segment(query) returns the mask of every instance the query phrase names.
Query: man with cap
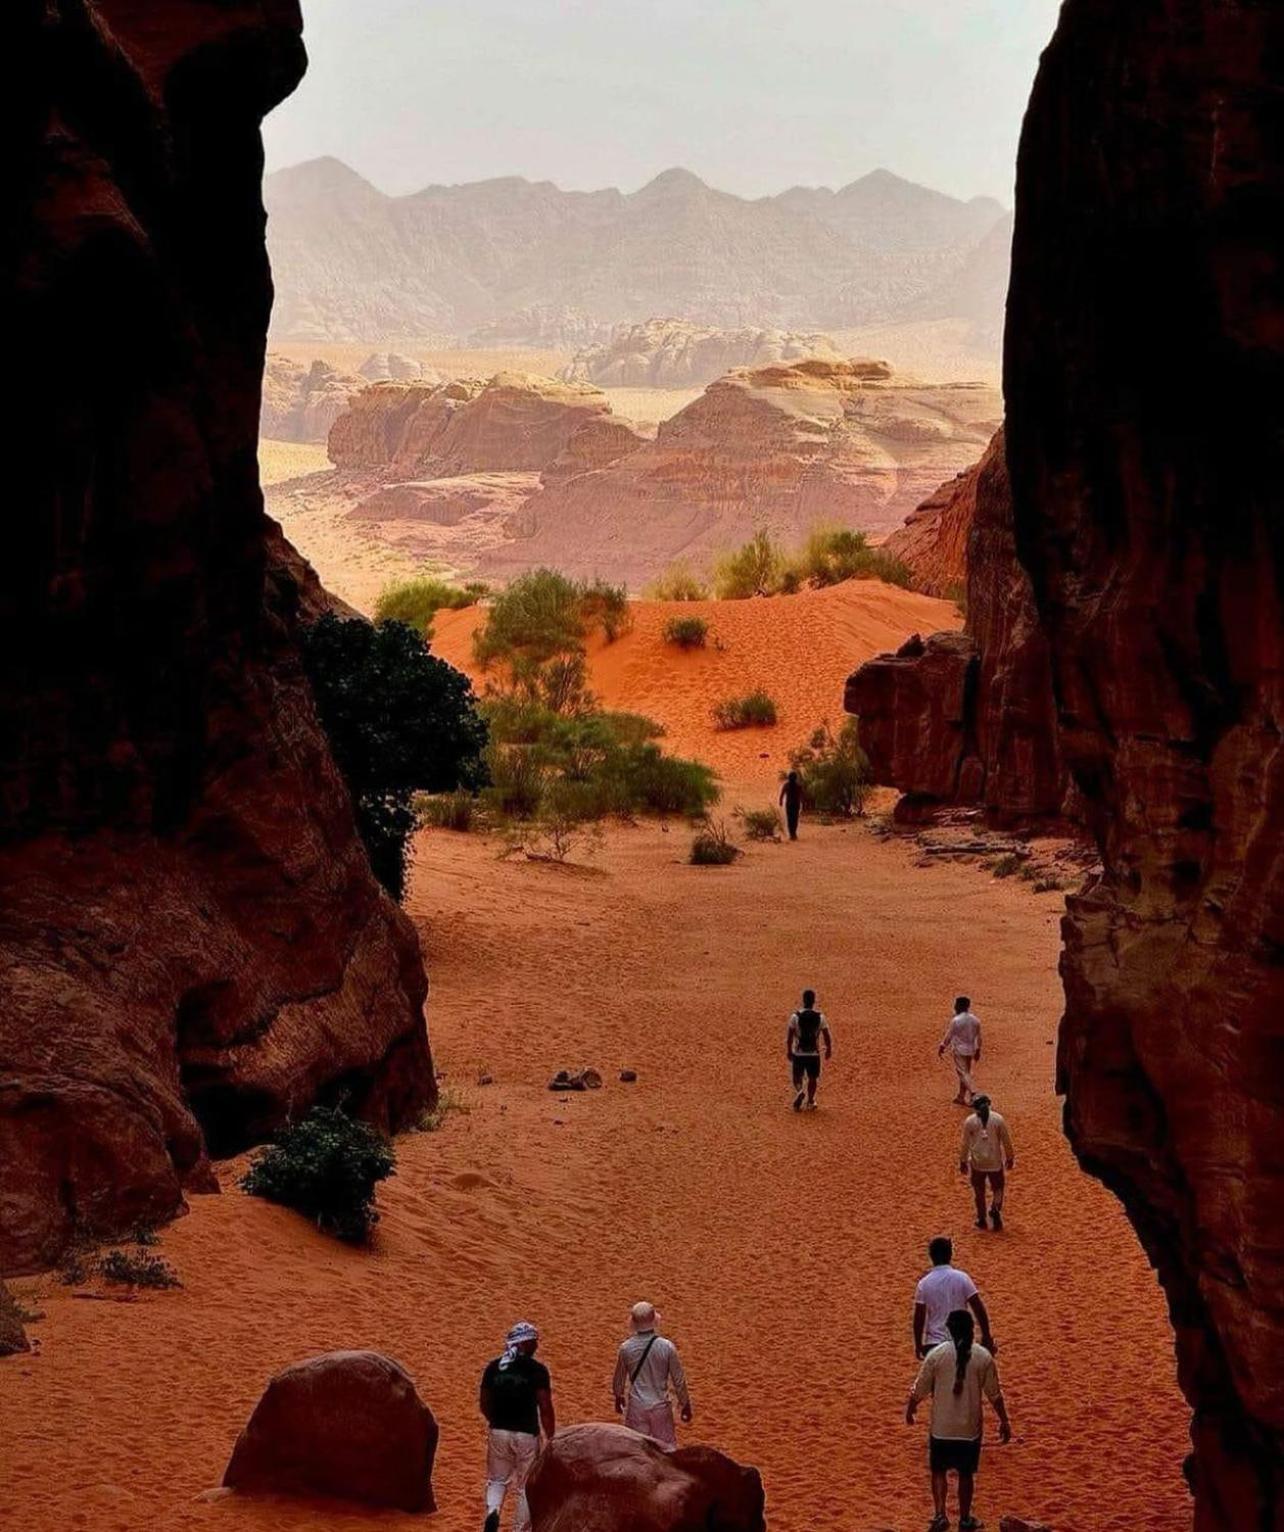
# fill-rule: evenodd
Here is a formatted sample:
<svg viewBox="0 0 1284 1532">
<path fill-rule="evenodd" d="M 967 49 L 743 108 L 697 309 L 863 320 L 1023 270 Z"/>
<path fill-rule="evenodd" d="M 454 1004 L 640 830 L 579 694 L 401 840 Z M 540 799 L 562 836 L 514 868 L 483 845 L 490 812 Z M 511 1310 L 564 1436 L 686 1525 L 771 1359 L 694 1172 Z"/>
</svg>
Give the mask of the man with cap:
<svg viewBox="0 0 1284 1532">
<path fill-rule="evenodd" d="M 684 1372 L 677 1350 L 673 1343 L 657 1333 L 658 1314 L 650 1302 L 635 1303 L 631 1311 L 632 1334 L 620 1345 L 613 1382 L 616 1412 L 624 1416 L 625 1426 L 652 1438 L 668 1451 L 677 1447 L 672 1404 L 669 1395 L 670 1386 L 679 1403 L 683 1423 L 691 1423 L 693 1412 Z"/>
<path fill-rule="evenodd" d="M 549 1370 L 534 1358 L 540 1336 L 535 1326 L 523 1320 L 509 1331 L 503 1354 L 487 1365 L 480 1384 L 480 1409 L 490 1428 L 488 1440 L 485 1532 L 498 1532 L 501 1511 L 507 1490 L 512 1488 L 517 1498 L 512 1532 L 529 1532 L 531 1518 L 524 1486 L 538 1451 L 541 1426 L 547 1441 L 555 1436 L 555 1418 Z"/>
<path fill-rule="evenodd" d="M 987 1228 L 986 1186 L 988 1181 L 992 1194 L 988 1218 L 994 1230 L 999 1231 L 1003 1226 L 1002 1212 L 1005 1190 L 1005 1172 L 1014 1168 L 1014 1152 L 1011 1136 L 1004 1119 L 991 1109 L 990 1098 L 983 1093 L 975 1096 L 972 1103 L 975 1111 L 964 1121 L 959 1163 L 960 1173 L 970 1175 L 976 1204 L 976 1227 L 982 1229 Z"/>
</svg>

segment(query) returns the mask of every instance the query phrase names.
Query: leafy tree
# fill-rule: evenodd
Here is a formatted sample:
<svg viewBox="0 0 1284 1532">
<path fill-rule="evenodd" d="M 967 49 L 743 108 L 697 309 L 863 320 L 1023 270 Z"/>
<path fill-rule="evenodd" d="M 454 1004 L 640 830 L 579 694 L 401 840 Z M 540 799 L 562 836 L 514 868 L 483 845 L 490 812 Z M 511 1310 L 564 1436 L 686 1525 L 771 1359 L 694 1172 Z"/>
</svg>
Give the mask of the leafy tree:
<svg viewBox="0 0 1284 1532">
<path fill-rule="evenodd" d="M 304 657 L 319 712 L 335 758 L 352 794 L 358 827 L 377 878 L 398 900 L 403 893 L 409 836 L 415 825 L 410 796 L 417 790 L 437 792 L 480 787 L 486 780 L 483 758 L 488 736 L 467 678 L 428 652 L 419 635 L 405 624 L 391 620 L 375 625 L 326 614 L 305 634 Z"/>
</svg>

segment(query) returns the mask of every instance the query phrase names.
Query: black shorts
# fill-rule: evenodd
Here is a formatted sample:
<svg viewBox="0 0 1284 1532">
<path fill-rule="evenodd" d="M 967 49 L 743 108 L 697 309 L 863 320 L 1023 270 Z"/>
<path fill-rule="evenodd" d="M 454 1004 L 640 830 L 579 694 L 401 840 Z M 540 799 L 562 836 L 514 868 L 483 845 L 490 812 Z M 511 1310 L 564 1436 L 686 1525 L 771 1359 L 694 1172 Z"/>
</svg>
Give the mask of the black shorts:
<svg viewBox="0 0 1284 1532">
<path fill-rule="evenodd" d="M 930 1469 L 935 1472 L 946 1472 L 952 1470 L 959 1472 L 973 1474 L 977 1471 L 981 1449 L 981 1441 L 979 1437 L 973 1440 L 949 1439 L 929 1437 L 929 1459 Z"/>
<path fill-rule="evenodd" d="M 795 1054 L 792 1059 L 792 1075 L 795 1088 L 800 1088 L 805 1078 L 813 1080 L 819 1080 L 821 1060 L 819 1055 L 799 1055 Z"/>
</svg>

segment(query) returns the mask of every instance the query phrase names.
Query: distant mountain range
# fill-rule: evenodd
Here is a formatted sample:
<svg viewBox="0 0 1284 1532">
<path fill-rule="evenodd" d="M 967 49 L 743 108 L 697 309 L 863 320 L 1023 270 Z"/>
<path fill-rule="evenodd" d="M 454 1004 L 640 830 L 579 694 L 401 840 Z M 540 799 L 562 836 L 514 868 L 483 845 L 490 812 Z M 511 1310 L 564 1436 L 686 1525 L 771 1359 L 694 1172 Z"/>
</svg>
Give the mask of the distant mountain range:
<svg viewBox="0 0 1284 1532">
<path fill-rule="evenodd" d="M 961 201 L 878 170 L 838 190 L 797 187 L 771 197 L 744 199 L 709 187 L 689 171 L 671 168 L 637 191 L 572 192 L 514 177 L 388 196 L 336 159 L 326 157 L 274 173 L 264 183 L 276 296 L 271 333 L 278 340 L 378 343 L 414 339 L 471 344 L 587 345 L 607 340 L 615 326 L 665 315 L 715 326 L 833 330 L 910 319 L 963 319 L 985 345 L 1001 330 L 1011 224 L 1005 207 L 990 197 Z"/>
</svg>

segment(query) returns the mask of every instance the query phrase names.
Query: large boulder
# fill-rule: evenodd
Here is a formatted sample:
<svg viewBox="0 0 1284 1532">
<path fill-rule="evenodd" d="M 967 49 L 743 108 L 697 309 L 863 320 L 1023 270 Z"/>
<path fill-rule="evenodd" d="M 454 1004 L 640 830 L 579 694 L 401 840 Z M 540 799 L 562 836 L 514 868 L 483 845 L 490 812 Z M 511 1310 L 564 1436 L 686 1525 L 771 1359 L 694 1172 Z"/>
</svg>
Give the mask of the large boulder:
<svg viewBox="0 0 1284 1532">
<path fill-rule="evenodd" d="M 415 1512 L 436 1510 L 431 1481 L 438 1436 L 437 1422 L 418 1394 L 411 1376 L 394 1360 L 371 1351 L 335 1351 L 294 1364 L 273 1376 L 237 1441 L 222 1483 L 229 1488 L 248 1493 L 319 1495 Z"/>
<path fill-rule="evenodd" d="M 650 1439 L 616 1424 L 582 1424 L 564 1429 L 541 1452 L 526 1487 L 535 1532 L 689 1532 L 764 1532 L 764 1490 L 757 1470 L 743 1467 L 715 1449 L 695 1445 L 667 1452 Z"/>
<path fill-rule="evenodd" d="M 435 1092 L 422 1008 L 426 984 L 415 931 L 374 882 L 302 670 L 298 637 L 307 592 L 272 566 L 255 460 L 270 281 L 262 235 L 260 119 L 298 80 L 305 64 L 296 5 L 178 0 L 159 8 L 102 0 L 92 6 L 19 7 L 9 37 L 22 68 L 13 147 L 7 335 L 28 369 L 4 416 L 13 503 L 23 506 L 0 571 L 0 885 L 5 891 L 0 951 L 0 1272 L 52 1264 L 75 1232 L 107 1236 L 181 1212 L 186 1192 L 213 1188 L 208 1156 L 242 1148 L 318 1098 L 345 1093 L 354 1108 L 389 1129 L 416 1115 Z"/>
</svg>

